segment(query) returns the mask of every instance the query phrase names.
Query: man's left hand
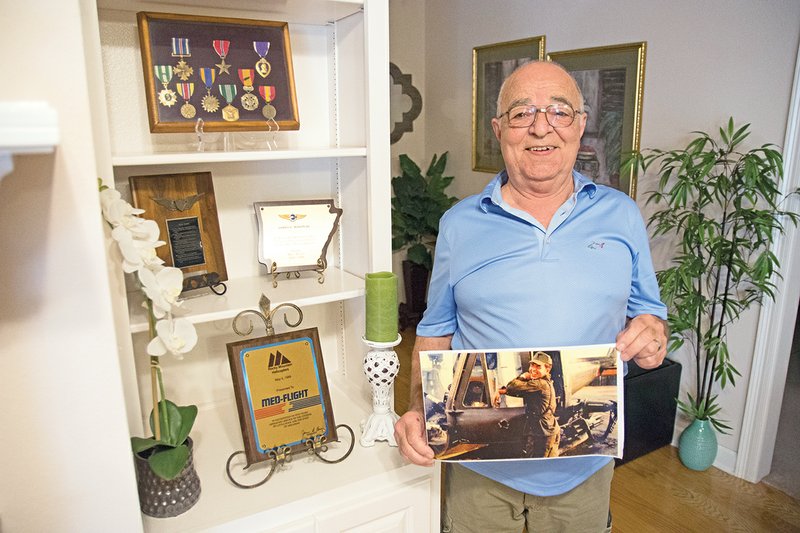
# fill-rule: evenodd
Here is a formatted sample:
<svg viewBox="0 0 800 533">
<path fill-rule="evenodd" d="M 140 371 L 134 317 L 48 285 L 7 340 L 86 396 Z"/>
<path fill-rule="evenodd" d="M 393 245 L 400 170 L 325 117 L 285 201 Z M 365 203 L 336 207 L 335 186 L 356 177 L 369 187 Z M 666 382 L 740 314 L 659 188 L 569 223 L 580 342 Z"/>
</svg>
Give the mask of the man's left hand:
<svg viewBox="0 0 800 533">
<path fill-rule="evenodd" d="M 667 353 L 667 325 L 665 321 L 653 315 L 644 314 L 637 316 L 630 320 L 624 330 L 619 333 L 616 338 L 616 347 L 620 352 L 622 361 L 633 360 L 639 366 L 646 369 L 655 368 L 661 364 Z"/>
</svg>

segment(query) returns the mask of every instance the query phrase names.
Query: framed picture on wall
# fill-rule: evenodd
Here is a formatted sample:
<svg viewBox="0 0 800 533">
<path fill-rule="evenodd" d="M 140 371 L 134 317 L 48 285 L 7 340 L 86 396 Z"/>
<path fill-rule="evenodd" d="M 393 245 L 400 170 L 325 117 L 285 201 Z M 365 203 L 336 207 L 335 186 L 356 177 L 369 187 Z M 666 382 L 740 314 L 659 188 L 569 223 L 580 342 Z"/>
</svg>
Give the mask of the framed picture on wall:
<svg viewBox="0 0 800 533">
<path fill-rule="evenodd" d="M 503 80 L 517 67 L 532 60 L 544 60 L 545 44 L 545 35 L 530 38 L 487 45 L 473 48 L 473 61 L 472 158 L 472 170 L 495 173 L 500 171 L 504 166 L 499 144 L 492 130 L 491 119 L 497 115 L 497 100 Z"/>
<path fill-rule="evenodd" d="M 574 76 L 580 87 L 584 98 L 584 108 L 587 113 L 587 123 L 575 167 L 580 172 L 598 183 L 610 186 L 627 193 L 632 198 L 636 198 L 636 177 L 633 171 L 621 173 L 621 160 L 626 153 L 639 150 L 646 49 L 646 42 L 633 43 L 550 53 L 547 58 L 562 65 Z"/>
<path fill-rule="evenodd" d="M 204 131 L 298 130 L 299 124 L 288 24 L 284 22 L 141 12 L 137 16 L 150 129 L 152 133 L 177 132 L 194 132 L 197 119 L 202 119 Z"/>
</svg>

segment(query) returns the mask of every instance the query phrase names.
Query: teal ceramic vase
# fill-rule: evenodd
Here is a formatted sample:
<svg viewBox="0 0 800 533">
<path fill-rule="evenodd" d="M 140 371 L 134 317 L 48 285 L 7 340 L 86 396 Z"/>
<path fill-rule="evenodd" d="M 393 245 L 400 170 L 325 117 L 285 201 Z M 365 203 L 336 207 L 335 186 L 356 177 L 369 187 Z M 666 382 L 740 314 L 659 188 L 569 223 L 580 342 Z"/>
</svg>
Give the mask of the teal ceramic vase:
<svg viewBox="0 0 800 533">
<path fill-rule="evenodd" d="M 709 468 L 713 463 L 716 457 L 718 451 L 715 431 L 709 420 L 695 419 L 683 432 L 679 440 L 679 457 L 681 461 L 687 468 L 698 471 L 703 471 Z"/>
</svg>

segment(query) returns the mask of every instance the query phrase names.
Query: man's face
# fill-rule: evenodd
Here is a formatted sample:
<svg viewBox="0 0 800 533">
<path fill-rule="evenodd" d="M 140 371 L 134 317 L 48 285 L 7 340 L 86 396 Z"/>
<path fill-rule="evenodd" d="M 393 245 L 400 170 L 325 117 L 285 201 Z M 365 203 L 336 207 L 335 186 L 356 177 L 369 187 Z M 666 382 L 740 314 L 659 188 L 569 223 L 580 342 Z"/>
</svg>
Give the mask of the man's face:
<svg viewBox="0 0 800 533">
<path fill-rule="evenodd" d="M 492 119 L 492 127 L 499 142 L 510 180 L 522 187 L 526 182 L 540 189 L 551 186 L 555 188 L 571 178 L 571 172 L 575 162 L 586 123 L 586 114 L 576 115 L 574 122 L 569 127 L 555 128 L 549 125 L 543 113 L 537 113 L 533 125 L 527 128 L 509 128 L 507 115 Z M 542 108 L 555 103 L 568 103 L 575 111 L 582 110 L 582 100 L 570 76 L 555 65 L 544 63 L 532 63 L 517 71 L 507 83 L 501 102 L 501 113 L 516 105 L 535 105 Z"/>
<path fill-rule="evenodd" d="M 531 361 L 529 367 L 529 372 L 533 379 L 538 379 L 544 377 L 547 373 L 545 365 L 536 361 Z"/>
</svg>

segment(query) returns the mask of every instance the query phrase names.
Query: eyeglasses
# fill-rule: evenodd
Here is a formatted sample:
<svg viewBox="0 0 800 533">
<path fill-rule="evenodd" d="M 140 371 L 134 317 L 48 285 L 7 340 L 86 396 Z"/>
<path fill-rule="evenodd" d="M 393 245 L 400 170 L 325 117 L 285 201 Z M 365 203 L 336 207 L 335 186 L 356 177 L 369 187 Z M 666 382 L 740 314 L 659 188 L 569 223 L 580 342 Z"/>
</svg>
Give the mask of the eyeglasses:
<svg viewBox="0 0 800 533">
<path fill-rule="evenodd" d="M 556 103 L 540 108 L 534 105 L 528 105 L 516 106 L 501 114 L 498 118 L 502 118 L 503 115 L 508 115 L 508 123 L 510 128 L 528 128 L 534 124 L 537 113 L 544 114 L 547 123 L 554 128 L 562 128 L 570 126 L 574 122 L 575 116 L 584 112 L 575 111 L 569 104 Z"/>
</svg>

